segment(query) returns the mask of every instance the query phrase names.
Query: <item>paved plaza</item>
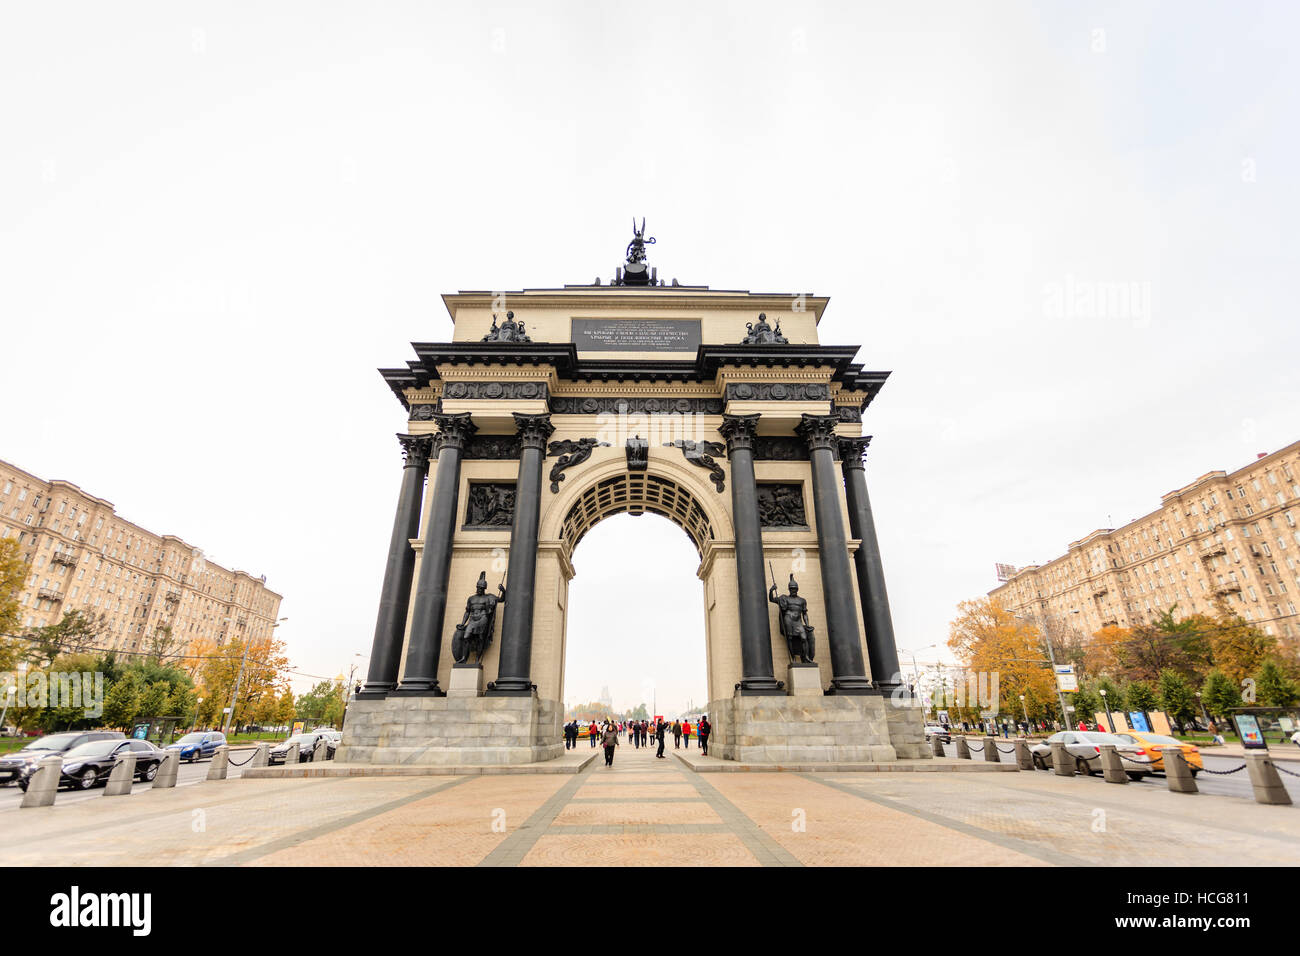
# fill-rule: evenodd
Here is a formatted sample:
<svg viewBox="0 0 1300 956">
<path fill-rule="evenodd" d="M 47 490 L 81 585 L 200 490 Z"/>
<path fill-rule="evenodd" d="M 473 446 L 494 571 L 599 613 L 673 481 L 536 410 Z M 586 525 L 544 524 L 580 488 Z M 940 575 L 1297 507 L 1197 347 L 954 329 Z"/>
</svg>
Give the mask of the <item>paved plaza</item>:
<svg viewBox="0 0 1300 956">
<path fill-rule="evenodd" d="M 651 750 L 620 747 L 612 770 L 599 757 L 578 773 L 352 776 L 240 779 L 59 804 L 51 808 L 0 810 L 2 865 L 486 865 L 517 866 L 1084 865 L 1293 865 L 1300 862 L 1300 807 L 1260 806 L 1248 800 L 1024 772 L 943 772 L 948 761 L 930 761 L 930 772 L 696 772 L 673 755 L 657 760 Z M 585 747 L 568 760 L 591 756 Z"/>
</svg>

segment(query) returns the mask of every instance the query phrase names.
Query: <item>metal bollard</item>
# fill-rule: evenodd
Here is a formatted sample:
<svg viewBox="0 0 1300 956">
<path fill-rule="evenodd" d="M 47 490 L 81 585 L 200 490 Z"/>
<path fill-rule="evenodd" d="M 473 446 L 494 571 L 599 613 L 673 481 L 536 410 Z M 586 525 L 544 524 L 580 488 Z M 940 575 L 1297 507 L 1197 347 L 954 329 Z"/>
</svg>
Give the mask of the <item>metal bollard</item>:
<svg viewBox="0 0 1300 956">
<path fill-rule="evenodd" d="M 1075 775 L 1075 761 L 1073 756 L 1067 751 L 1064 743 L 1060 741 L 1055 741 L 1050 744 L 1053 768 L 1056 775 L 1069 776 Z"/>
<path fill-rule="evenodd" d="M 37 770 L 30 779 L 20 805 L 23 808 L 49 806 L 54 804 L 62 771 L 62 756 L 56 754 L 43 758 L 40 762 Z"/>
<path fill-rule="evenodd" d="M 965 736 L 960 736 L 956 738 L 957 754 L 958 759 L 972 760 L 970 751 Z"/>
<path fill-rule="evenodd" d="M 288 746 L 284 762 L 286 766 L 298 763 L 300 754 L 300 744 L 294 743 Z"/>
<path fill-rule="evenodd" d="M 997 737 L 985 736 L 983 739 L 984 748 L 983 757 L 985 762 L 1000 762 L 1000 755 L 997 749 Z"/>
<path fill-rule="evenodd" d="M 1129 779 L 1123 767 L 1121 758 L 1114 744 L 1100 744 L 1101 756 L 1100 760 L 1102 767 L 1104 781 L 1108 783 L 1127 784 Z"/>
<path fill-rule="evenodd" d="M 1018 769 L 1024 771 L 1031 771 L 1035 769 L 1032 756 L 1029 750 L 1028 744 L 1026 738 L 1017 738 L 1014 745 L 1016 762 Z"/>
<path fill-rule="evenodd" d="M 118 755 L 116 759 L 104 792 L 104 797 L 112 796 L 129 795 L 132 791 L 135 780 L 136 754 L 128 751 Z"/>
<path fill-rule="evenodd" d="M 1261 804 L 1284 805 L 1292 805 L 1292 799 L 1285 788 L 1269 754 L 1265 752 L 1246 752 L 1245 758 L 1256 802 Z"/>
<path fill-rule="evenodd" d="M 255 768 L 262 767 L 267 767 L 269 764 L 269 743 L 263 741 L 257 743 L 257 751 L 251 762 L 251 767 Z"/>
<path fill-rule="evenodd" d="M 1198 793 L 1198 788 L 1183 754 L 1179 747 L 1163 747 L 1160 748 L 1169 791 L 1173 792 Z"/>
<path fill-rule="evenodd" d="M 152 789 L 173 788 L 177 786 L 177 782 L 179 763 L 179 751 L 169 750 L 160 764 L 152 785 Z"/>
<path fill-rule="evenodd" d="M 229 745 L 220 745 L 214 754 L 206 779 L 209 781 L 227 779 L 229 763 Z"/>
<path fill-rule="evenodd" d="M 944 746 L 941 737 L 936 734 L 932 738 L 931 742 L 932 748 L 932 753 L 934 757 L 944 757 L 945 755 Z"/>
</svg>

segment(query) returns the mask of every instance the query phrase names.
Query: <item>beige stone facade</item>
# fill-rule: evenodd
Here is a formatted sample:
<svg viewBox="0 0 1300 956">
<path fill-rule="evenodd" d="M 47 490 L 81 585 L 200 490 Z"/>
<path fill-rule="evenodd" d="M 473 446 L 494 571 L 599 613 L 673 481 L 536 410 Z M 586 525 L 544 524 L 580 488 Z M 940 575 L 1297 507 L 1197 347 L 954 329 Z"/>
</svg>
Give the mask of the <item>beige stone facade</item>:
<svg viewBox="0 0 1300 956">
<path fill-rule="evenodd" d="M 1130 626 L 1147 622 L 1176 603 L 1178 617 L 1210 612 L 1216 596 L 1223 596 L 1230 609 L 1281 640 L 1300 641 L 1300 445 L 1299 441 L 1230 473 L 1215 470 L 1162 497 L 1161 508 L 1120 528 L 1098 530 L 1071 544 L 1065 555 L 1043 565 L 1021 568 L 1009 581 L 988 593 L 1016 611 L 1047 615 L 1048 619 L 1089 634 L 1107 625 Z"/>
<path fill-rule="evenodd" d="M 153 634 L 165 627 L 187 647 L 198 640 L 265 639 L 271 635 L 283 597 L 266 587 L 265 578 L 227 569 L 205 559 L 202 552 L 175 535 L 157 535 L 118 516 L 112 503 L 87 493 L 74 484 L 61 480 L 46 481 L 0 460 L 0 536 L 19 539 L 22 556 L 31 569 L 20 599 L 23 630 L 57 623 L 70 610 L 103 615 L 110 629 L 100 646 L 123 652 L 147 651 Z"/>
</svg>

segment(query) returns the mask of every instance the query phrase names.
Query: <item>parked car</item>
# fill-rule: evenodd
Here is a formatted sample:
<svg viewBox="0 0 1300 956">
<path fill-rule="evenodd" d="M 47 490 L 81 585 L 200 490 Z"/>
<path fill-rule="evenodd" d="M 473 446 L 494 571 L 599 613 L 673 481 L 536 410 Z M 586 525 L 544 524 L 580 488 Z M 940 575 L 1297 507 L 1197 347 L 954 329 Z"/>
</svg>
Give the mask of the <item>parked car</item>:
<svg viewBox="0 0 1300 956">
<path fill-rule="evenodd" d="M 1102 744 L 1113 744 L 1121 755 L 1136 761 L 1145 761 L 1149 759 L 1142 746 L 1115 734 L 1092 731 L 1061 731 L 1029 747 L 1035 769 L 1047 770 L 1052 768 L 1051 742 L 1064 742 L 1067 753 L 1074 758 L 1076 773 L 1087 775 L 1101 771 L 1100 756 Z M 1130 779 L 1136 780 L 1151 772 L 1148 766 L 1124 761 L 1123 766 Z"/>
<path fill-rule="evenodd" d="M 63 765 L 59 785 L 88 790 L 102 782 L 106 782 L 119 754 L 133 751 L 136 757 L 135 777 L 141 781 L 153 781 L 166 752 L 148 741 L 132 739 L 109 739 L 90 742 L 73 748 L 63 754 Z M 32 777 L 28 776 L 18 782 L 21 788 L 26 791 Z"/>
<path fill-rule="evenodd" d="M 284 763 L 291 745 L 296 742 L 299 746 L 298 762 L 309 762 L 317 745 L 323 745 L 327 747 L 327 758 L 332 755 L 334 748 L 330 743 L 329 738 L 314 732 L 308 732 L 295 735 L 271 748 L 268 757 L 268 765 L 274 765 Z"/>
<path fill-rule="evenodd" d="M 937 736 L 945 745 L 951 743 L 950 731 L 941 725 L 935 724 L 925 725 L 924 732 L 926 742 Z"/>
<path fill-rule="evenodd" d="M 19 750 L 0 758 L 0 786 L 15 782 L 22 784 L 37 768 L 41 759 L 52 754 L 64 754 L 70 750 L 83 744 L 95 741 L 125 739 L 121 731 L 83 731 L 52 734 L 36 738 Z"/>
<path fill-rule="evenodd" d="M 1144 758 L 1153 760 L 1148 769 L 1152 772 L 1164 773 L 1162 747 L 1177 747 L 1181 750 L 1193 776 L 1197 775 L 1204 766 L 1199 749 L 1195 746 L 1178 740 L 1170 736 L 1138 731 L 1125 731 L 1117 734 L 1120 738 L 1134 743 L 1145 750 Z"/>
<path fill-rule="evenodd" d="M 218 747 L 227 744 L 224 733 L 219 731 L 196 732 L 185 735 L 166 747 L 165 750 L 175 750 L 179 752 L 179 759 L 191 762 L 204 758 L 212 757 Z"/>
</svg>

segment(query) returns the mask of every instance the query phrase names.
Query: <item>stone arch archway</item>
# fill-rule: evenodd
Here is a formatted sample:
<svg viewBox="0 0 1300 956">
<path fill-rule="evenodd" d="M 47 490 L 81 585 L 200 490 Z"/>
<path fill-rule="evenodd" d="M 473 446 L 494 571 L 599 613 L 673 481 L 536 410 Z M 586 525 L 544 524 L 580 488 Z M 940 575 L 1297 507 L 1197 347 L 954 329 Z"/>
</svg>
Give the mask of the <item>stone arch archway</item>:
<svg viewBox="0 0 1300 956">
<path fill-rule="evenodd" d="M 555 636 L 534 643 L 533 671 L 540 695 L 549 691 L 563 701 L 569 585 L 577 571 L 573 562 L 574 551 L 587 532 L 605 518 L 618 514 L 655 513 L 677 524 L 691 540 L 701 561 L 693 571 L 701 582 L 704 621 L 706 676 L 710 700 L 718 694 L 729 694 L 742 675 L 739 645 L 735 637 L 735 565 L 733 527 L 727 509 L 729 498 L 711 485 L 705 472 L 672 461 L 677 449 L 651 449 L 647 471 L 628 472 L 621 448 L 609 448 L 551 501 L 539 524 L 539 593 L 556 595 L 552 615 L 542 606 L 535 613 L 540 632 Z"/>
<path fill-rule="evenodd" d="M 695 543 L 704 595 L 710 710 L 717 713 L 722 755 L 745 760 L 892 759 L 897 744 L 920 756 L 919 721 L 890 716 L 887 733 L 883 700 L 899 686 L 900 672 L 863 470 L 862 413 L 888 377 L 855 363 L 856 347 L 818 345 L 817 324 L 826 299 L 619 284 L 515 292 L 502 325 L 500 296 L 467 292 L 445 298 L 456 328 L 451 342 L 413 342 L 417 360 L 380 372 L 409 413 L 402 478 L 366 683 L 351 711 L 344 749 L 372 763 L 386 760 L 524 762 L 558 754 L 568 584 L 574 575 L 572 550 L 594 524 L 613 513 L 652 511 L 676 522 Z M 457 713 L 474 715 L 496 749 L 471 746 L 460 740 Z M 613 419 L 633 437 L 604 435 Z M 500 612 L 486 613 L 501 585 Z"/>
</svg>

